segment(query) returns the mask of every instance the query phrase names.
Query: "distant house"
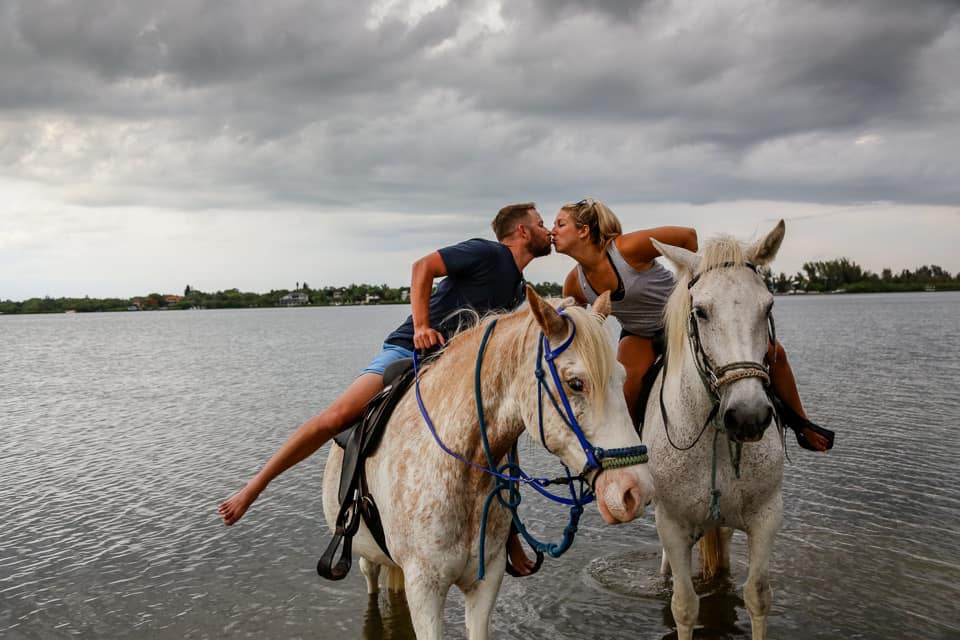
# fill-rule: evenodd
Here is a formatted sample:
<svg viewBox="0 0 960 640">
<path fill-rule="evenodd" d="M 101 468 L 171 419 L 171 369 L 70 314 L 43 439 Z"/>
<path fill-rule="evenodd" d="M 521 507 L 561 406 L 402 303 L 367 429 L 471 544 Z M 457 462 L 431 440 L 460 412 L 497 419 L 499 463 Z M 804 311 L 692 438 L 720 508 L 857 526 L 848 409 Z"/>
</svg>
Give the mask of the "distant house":
<svg viewBox="0 0 960 640">
<path fill-rule="evenodd" d="M 364 303 L 367 304 L 378 302 L 381 298 L 379 295 L 373 294 L 366 294 Z"/>
<path fill-rule="evenodd" d="M 401 299 L 404 303 L 405 302 L 409 301 L 410 295 L 410 290 L 408 289 L 401 289 L 400 293 L 401 295 Z"/>
<path fill-rule="evenodd" d="M 280 304 L 284 306 L 296 306 L 309 304 L 309 298 L 307 294 L 303 292 L 297 291 L 284 295 L 280 300 Z"/>
<path fill-rule="evenodd" d="M 176 305 L 182 301 L 183 297 L 179 295 L 166 295 L 165 299 L 167 306 Z"/>
</svg>

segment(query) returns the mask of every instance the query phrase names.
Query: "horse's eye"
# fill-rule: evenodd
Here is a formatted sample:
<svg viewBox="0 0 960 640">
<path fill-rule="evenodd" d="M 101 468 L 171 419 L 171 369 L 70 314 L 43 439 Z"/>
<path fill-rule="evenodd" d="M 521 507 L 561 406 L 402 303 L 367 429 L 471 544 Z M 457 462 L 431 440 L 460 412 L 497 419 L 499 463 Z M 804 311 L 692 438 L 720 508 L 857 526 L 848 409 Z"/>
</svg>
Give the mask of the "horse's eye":
<svg viewBox="0 0 960 640">
<path fill-rule="evenodd" d="M 579 393 L 584 390 L 584 385 L 581 379 L 574 377 L 567 380 L 567 384 L 572 391 Z"/>
<path fill-rule="evenodd" d="M 693 311 L 695 315 L 698 319 L 706 321 L 708 317 L 706 313 L 702 307 L 694 307 Z"/>
</svg>

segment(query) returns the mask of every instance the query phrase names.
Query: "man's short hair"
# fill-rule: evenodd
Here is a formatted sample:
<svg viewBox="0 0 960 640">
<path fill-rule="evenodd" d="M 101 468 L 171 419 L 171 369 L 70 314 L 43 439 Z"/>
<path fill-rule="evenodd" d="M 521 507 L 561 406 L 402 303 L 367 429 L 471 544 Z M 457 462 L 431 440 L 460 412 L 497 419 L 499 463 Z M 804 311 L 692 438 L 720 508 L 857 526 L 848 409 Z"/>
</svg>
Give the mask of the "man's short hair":
<svg viewBox="0 0 960 640">
<path fill-rule="evenodd" d="M 510 236 L 515 230 L 517 225 L 529 214 L 530 210 L 534 210 L 537 206 L 532 202 L 507 205 L 500 210 L 491 224 L 498 241 L 500 241 Z"/>
</svg>

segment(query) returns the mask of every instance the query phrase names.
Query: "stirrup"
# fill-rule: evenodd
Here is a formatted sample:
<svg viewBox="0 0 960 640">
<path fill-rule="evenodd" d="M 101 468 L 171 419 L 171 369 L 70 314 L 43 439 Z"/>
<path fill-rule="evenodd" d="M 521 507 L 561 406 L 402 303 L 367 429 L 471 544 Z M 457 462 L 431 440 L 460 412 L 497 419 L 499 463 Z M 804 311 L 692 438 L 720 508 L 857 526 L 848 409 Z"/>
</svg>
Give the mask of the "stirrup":
<svg viewBox="0 0 960 640">
<path fill-rule="evenodd" d="M 794 431 L 799 446 L 807 450 L 817 452 L 824 452 L 833 448 L 835 435 L 833 431 L 820 426 L 799 415 L 791 407 L 780 401 L 777 408 L 783 419 L 783 423 Z M 808 441 L 803 433 L 803 429 L 808 429 L 820 435 L 826 439 L 827 443 L 825 449 L 820 449 L 816 447 Z"/>
<path fill-rule="evenodd" d="M 521 578 L 535 575 L 540 569 L 544 560 L 544 554 L 539 551 L 535 551 L 536 556 L 535 565 L 528 574 L 521 574 L 511 563 L 509 551 L 509 540 L 506 556 L 506 564 L 505 569 L 508 574 L 514 577 Z"/>
<path fill-rule="evenodd" d="M 798 426 L 790 425 L 794 428 L 797 441 L 800 446 L 805 449 L 816 452 L 824 452 L 833 448 L 835 435 L 833 431 L 829 430 L 807 420 L 804 424 L 796 425 Z M 808 429 L 820 435 L 825 438 L 827 442 L 824 449 L 819 449 L 809 442 L 803 432 L 804 429 Z"/>
</svg>

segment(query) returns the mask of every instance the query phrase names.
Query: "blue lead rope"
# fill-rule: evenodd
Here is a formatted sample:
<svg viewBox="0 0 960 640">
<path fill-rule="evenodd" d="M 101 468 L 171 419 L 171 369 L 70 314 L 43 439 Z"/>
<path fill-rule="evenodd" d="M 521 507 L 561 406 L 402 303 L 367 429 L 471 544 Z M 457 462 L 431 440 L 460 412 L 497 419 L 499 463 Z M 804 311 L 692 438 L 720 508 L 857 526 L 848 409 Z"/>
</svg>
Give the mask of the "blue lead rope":
<svg viewBox="0 0 960 640">
<path fill-rule="evenodd" d="M 573 543 L 584 505 L 596 499 L 591 488 L 585 481 L 586 475 L 592 470 L 614 467 L 647 462 L 647 451 L 644 445 L 625 448 L 605 450 L 593 447 L 586 438 L 575 417 L 553 361 L 561 353 L 573 342 L 576 329 L 575 323 L 560 308 L 559 312 L 571 327 L 570 335 L 557 349 L 551 350 L 546 337 L 542 333 L 538 348 L 536 372 L 538 383 L 538 409 L 539 427 L 542 444 L 549 451 L 544 436 L 542 392 L 546 391 L 554 407 L 564 422 L 576 435 L 586 456 L 587 461 L 580 475 L 572 476 L 569 469 L 564 465 L 566 477 L 554 479 L 531 477 L 522 470 L 517 462 L 516 443 L 507 456 L 507 463 L 496 469 L 489 443 L 483 409 L 481 381 L 482 363 L 488 340 L 496 325 L 496 319 L 490 322 L 481 340 L 475 370 L 475 398 L 481 437 L 488 466 L 479 465 L 449 449 L 440 438 L 423 402 L 420 390 L 419 358 L 415 350 L 413 359 L 415 374 L 415 393 L 419 409 L 435 440 L 444 452 L 474 468 L 495 477 L 494 485 L 484 502 L 479 543 L 478 579 L 483 579 L 485 574 L 485 539 L 488 514 L 494 496 L 510 512 L 517 529 L 532 548 L 555 558 L 561 556 Z M 528 532 L 517 511 L 521 498 L 519 487 L 522 483 L 532 487 L 540 494 L 553 501 L 570 506 L 569 520 L 559 543 L 543 543 Z M 563 411 L 546 383 L 541 360 L 546 360 L 555 386 L 563 404 Z M 549 484 L 567 484 L 571 498 L 556 495 L 546 489 Z M 579 480 L 579 491 L 572 486 Z M 505 489 L 509 497 L 505 499 L 502 494 Z"/>
<path fill-rule="evenodd" d="M 423 402 L 420 389 L 419 359 L 418 354 L 415 350 L 413 359 L 415 374 L 415 394 L 420 411 L 435 440 L 445 453 L 476 469 L 504 480 L 512 482 L 537 483 L 549 484 L 551 480 L 544 478 L 532 478 L 526 475 L 522 481 L 489 468 L 479 465 L 453 451 L 446 446 L 439 436 Z M 477 405 L 481 423 L 481 434 L 488 460 L 492 459 L 492 455 L 489 450 L 482 413 L 482 405 Z M 485 348 L 487 339 L 495 326 L 495 319 L 488 327 L 483 338 L 478 365 L 482 360 L 482 353 Z"/>
</svg>

